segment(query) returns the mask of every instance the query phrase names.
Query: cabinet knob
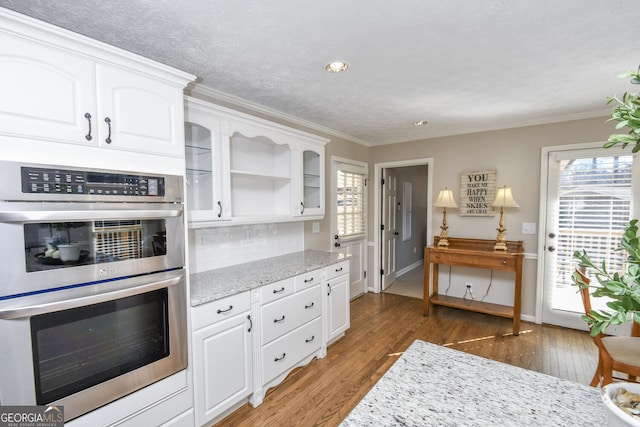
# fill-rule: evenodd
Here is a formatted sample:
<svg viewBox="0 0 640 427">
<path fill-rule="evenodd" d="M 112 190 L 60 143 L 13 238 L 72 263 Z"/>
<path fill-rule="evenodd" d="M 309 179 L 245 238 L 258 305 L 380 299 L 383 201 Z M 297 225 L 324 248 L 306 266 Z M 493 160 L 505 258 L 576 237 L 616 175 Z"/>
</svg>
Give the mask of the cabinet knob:
<svg viewBox="0 0 640 427">
<path fill-rule="evenodd" d="M 554 252 L 556 248 L 553 246 L 551 246 L 547 249 L 551 252 Z"/>
<path fill-rule="evenodd" d="M 504 259 L 502 262 L 503 265 L 506 265 L 507 263 L 506 259 L 505 261 Z"/>
</svg>

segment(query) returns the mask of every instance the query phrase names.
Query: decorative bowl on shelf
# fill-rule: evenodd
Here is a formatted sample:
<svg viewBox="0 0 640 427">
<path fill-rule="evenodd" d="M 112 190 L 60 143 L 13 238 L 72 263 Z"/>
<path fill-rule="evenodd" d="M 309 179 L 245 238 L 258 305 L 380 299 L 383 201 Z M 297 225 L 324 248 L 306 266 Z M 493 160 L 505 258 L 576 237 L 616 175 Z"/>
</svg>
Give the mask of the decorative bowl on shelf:
<svg viewBox="0 0 640 427">
<path fill-rule="evenodd" d="M 640 427 L 640 415 L 631 415 L 616 404 L 616 396 L 620 388 L 634 394 L 640 395 L 640 383 L 619 382 L 608 384 L 602 388 L 602 398 L 607 410 L 608 422 L 608 426 L 613 427 L 625 427 L 629 426 L 636 427 Z M 640 402 L 638 405 L 638 411 L 640 414 Z"/>
</svg>

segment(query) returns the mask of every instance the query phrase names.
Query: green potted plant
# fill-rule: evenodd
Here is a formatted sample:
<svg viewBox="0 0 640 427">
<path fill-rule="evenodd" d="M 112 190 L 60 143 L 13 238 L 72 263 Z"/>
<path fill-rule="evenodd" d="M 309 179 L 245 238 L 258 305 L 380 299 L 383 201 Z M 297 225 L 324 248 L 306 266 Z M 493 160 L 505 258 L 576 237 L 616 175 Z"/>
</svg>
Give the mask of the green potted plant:
<svg viewBox="0 0 640 427">
<path fill-rule="evenodd" d="M 572 276 L 574 284 L 581 287 L 590 286 L 595 289 L 591 295 L 595 297 L 607 297 L 612 300 L 606 303 L 609 310 L 591 310 L 591 316 L 584 315 L 583 319 L 590 325 L 592 336 L 596 336 L 610 326 L 617 326 L 632 320 L 640 325 L 640 241 L 638 237 L 638 219 L 632 219 L 626 227 L 618 250 L 626 250 L 627 272 L 611 272 L 604 261 L 600 264 L 594 263 L 586 251 L 575 251 L 574 256 L 581 265 L 586 267 L 593 272 L 598 283 L 586 284 L 577 273 Z M 631 144 L 633 153 L 640 151 L 640 92 L 628 93 L 623 94 L 622 98 L 614 97 L 609 98 L 607 104 L 615 104 L 611 114 L 610 121 L 618 121 L 616 129 L 628 128 L 627 134 L 617 134 L 611 135 L 604 147 L 609 148 L 619 144 L 624 148 Z M 629 72 L 620 77 L 631 77 L 631 84 L 640 84 L 640 66 L 638 70 Z"/>
</svg>

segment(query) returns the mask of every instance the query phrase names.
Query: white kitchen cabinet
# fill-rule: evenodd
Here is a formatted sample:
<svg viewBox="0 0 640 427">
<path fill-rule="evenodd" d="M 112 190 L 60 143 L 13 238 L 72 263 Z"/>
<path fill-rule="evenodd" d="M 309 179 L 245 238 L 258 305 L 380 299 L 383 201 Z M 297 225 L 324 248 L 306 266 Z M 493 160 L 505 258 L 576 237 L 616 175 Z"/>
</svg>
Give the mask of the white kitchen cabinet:
<svg viewBox="0 0 640 427">
<path fill-rule="evenodd" d="M 0 135 L 16 138 L 68 143 L 99 148 L 109 148 L 179 157 L 184 155 L 183 140 L 183 87 L 195 77 L 190 75 L 68 31 L 3 10 L 0 13 L 0 127 Z"/>
<path fill-rule="evenodd" d="M 266 286 L 262 293 L 259 311 L 258 328 L 260 332 L 257 342 L 258 350 L 255 354 L 258 359 L 256 378 L 257 383 L 252 402 L 254 406 L 261 404 L 267 390 L 281 383 L 294 368 L 308 364 L 314 357 L 321 358 L 326 354 L 323 338 L 323 298 L 321 282 L 323 270 L 321 269 Z"/>
<path fill-rule="evenodd" d="M 290 219 L 292 215 L 292 148 L 287 144 L 282 144 L 263 136 L 248 137 L 239 132 L 235 132 L 231 135 L 224 135 L 229 141 L 231 185 L 230 186 L 232 217 L 241 222 L 259 222 L 266 220 Z"/>
<path fill-rule="evenodd" d="M 252 339 L 254 324 L 251 314 L 250 291 L 205 304 L 192 309 L 192 318 L 194 331 L 193 341 L 194 378 L 195 416 L 197 425 L 202 425 L 221 418 L 247 401 L 249 396 L 253 393 L 253 352 Z"/>
<path fill-rule="evenodd" d="M 306 217 L 306 219 L 321 219 L 324 215 L 325 206 L 324 201 L 324 151 L 315 146 L 310 146 L 306 144 L 301 144 L 299 151 L 299 161 L 300 168 L 298 176 L 296 208 L 294 212 L 298 216 Z"/>
<path fill-rule="evenodd" d="M 221 140 L 220 127 L 220 120 L 208 110 L 208 104 L 198 100 L 187 98 L 185 102 L 185 150 L 188 217 L 190 222 L 219 221 L 229 220 L 231 216 L 229 185 L 228 158 L 228 144 L 223 144 Z"/>
<path fill-rule="evenodd" d="M 345 331 L 350 327 L 349 270 L 349 261 L 343 261 L 343 262 L 326 267 L 326 297 L 327 308 L 326 325 L 327 335 L 326 340 L 328 345 L 344 335 Z"/>
<path fill-rule="evenodd" d="M 198 228 L 229 224 L 219 220 L 228 220 L 233 224 L 246 224 L 303 220 L 322 217 L 324 213 L 324 146 L 329 140 L 187 96 L 185 104 L 187 138 L 187 176 L 201 170 L 197 185 L 192 186 L 187 196 L 190 228 Z M 204 128 L 198 128 L 199 135 L 193 135 L 194 124 Z M 308 203 L 310 209 L 305 208 L 305 199 Z M 309 177 L 305 182 L 304 173 Z"/>
<path fill-rule="evenodd" d="M 180 157 L 184 156 L 183 99 L 182 87 L 174 84 L 170 84 L 130 70 L 101 64 L 96 64 L 97 111 L 96 124 L 98 131 L 98 145 L 104 147 Z"/>
</svg>

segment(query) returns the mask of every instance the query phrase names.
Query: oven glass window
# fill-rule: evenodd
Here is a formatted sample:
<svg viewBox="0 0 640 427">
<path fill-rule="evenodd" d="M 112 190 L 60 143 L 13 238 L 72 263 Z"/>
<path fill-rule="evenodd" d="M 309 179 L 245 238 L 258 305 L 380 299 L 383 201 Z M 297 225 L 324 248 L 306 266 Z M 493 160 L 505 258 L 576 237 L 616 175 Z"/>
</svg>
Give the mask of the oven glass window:
<svg viewBox="0 0 640 427">
<path fill-rule="evenodd" d="M 168 291 L 164 289 L 93 305 L 31 317 L 31 332 L 37 405 L 47 404 L 169 356 Z"/>
<path fill-rule="evenodd" d="M 166 231 L 166 219 L 154 219 L 152 220 L 126 220 L 74 222 L 29 223 L 24 225 L 26 271 L 30 272 L 92 264 L 96 264 L 166 255 L 167 250 Z"/>
</svg>

